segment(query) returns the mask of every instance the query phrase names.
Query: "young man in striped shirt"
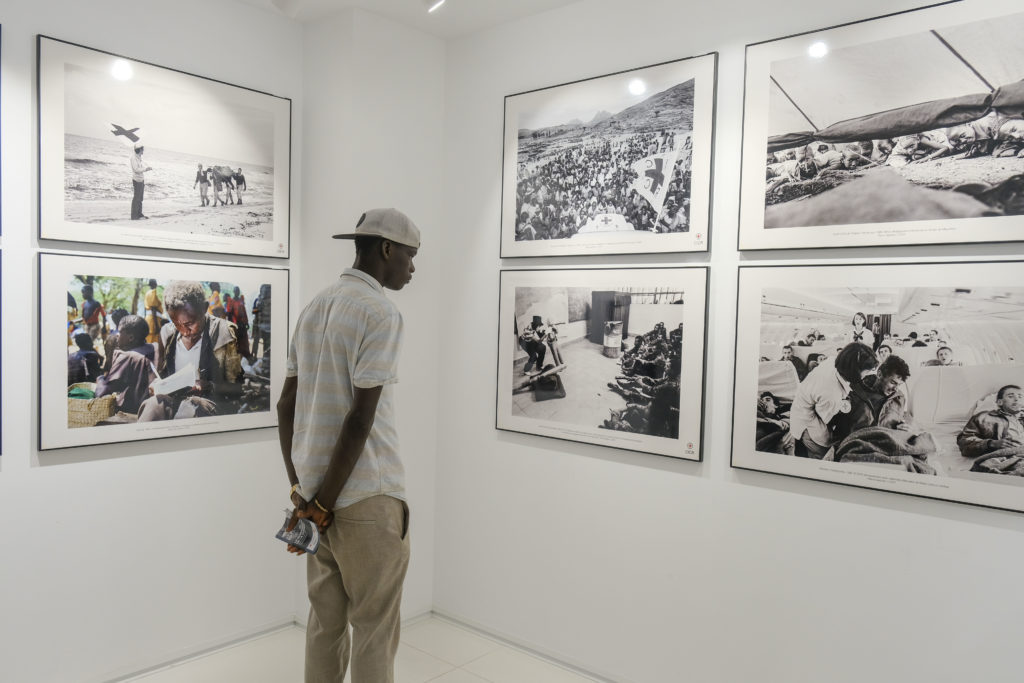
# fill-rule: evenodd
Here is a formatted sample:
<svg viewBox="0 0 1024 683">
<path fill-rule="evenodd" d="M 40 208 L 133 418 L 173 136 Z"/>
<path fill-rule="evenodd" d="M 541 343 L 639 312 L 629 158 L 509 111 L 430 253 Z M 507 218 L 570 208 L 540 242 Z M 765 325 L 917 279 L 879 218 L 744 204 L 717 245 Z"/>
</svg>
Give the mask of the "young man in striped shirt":
<svg viewBox="0 0 1024 683">
<path fill-rule="evenodd" d="M 392 395 L 397 374 L 403 320 L 396 306 L 385 297 L 383 289 L 401 290 L 411 279 L 420 242 L 419 230 L 408 217 L 394 209 L 374 209 L 362 215 L 354 232 L 333 237 L 355 240 L 356 262 L 333 284 L 315 296 L 299 317 L 289 350 L 287 376 L 278 405 L 280 439 L 296 516 L 312 519 L 322 531 L 320 549 L 307 560 L 308 592 L 311 606 L 307 630 L 305 682 L 342 682 L 351 657 L 353 683 L 391 683 L 399 640 L 401 591 L 409 559 L 409 514 L 405 500 L 404 473 L 399 454 Z"/>
</svg>

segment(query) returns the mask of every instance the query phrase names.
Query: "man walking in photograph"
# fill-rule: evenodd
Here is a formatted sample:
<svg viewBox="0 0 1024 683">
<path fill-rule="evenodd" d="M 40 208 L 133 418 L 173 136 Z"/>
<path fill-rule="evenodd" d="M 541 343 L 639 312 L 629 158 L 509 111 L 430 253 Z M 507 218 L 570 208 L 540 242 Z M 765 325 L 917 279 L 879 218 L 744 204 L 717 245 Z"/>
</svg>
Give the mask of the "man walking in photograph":
<svg viewBox="0 0 1024 683">
<path fill-rule="evenodd" d="M 144 147 L 142 141 L 136 141 L 134 145 L 134 153 L 131 160 L 131 164 L 133 185 L 133 197 L 131 207 L 131 220 L 147 219 L 148 217 L 142 214 L 142 206 L 144 191 L 144 173 L 153 169 L 143 162 L 142 156 L 144 152 Z"/>
<path fill-rule="evenodd" d="M 399 290 L 411 281 L 421 233 L 408 217 L 395 209 L 373 209 L 362 215 L 354 232 L 333 237 L 355 240 L 355 262 L 331 285 L 315 296 L 298 318 L 290 347 L 286 377 L 278 407 L 280 440 L 295 510 L 292 518 L 310 518 L 322 531 L 320 549 L 307 559 L 308 593 L 311 605 L 307 627 L 305 677 L 307 683 L 343 682 L 351 658 L 353 683 L 394 683 L 394 659 L 399 645 L 401 593 L 409 558 L 409 518 L 393 403 L 403 322 L 397 307 L 384 295 L 384 289 Z M 289 545 L 289 551 L 301 555 L 301 549 Z"/>
</svg>

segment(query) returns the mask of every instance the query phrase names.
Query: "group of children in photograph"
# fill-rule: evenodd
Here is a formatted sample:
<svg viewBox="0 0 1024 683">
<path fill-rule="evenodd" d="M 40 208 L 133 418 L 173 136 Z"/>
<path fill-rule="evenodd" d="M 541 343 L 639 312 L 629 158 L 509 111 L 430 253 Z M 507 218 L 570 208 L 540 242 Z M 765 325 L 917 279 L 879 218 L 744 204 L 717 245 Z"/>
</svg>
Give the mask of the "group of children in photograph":
<svg viewBox="0 0 1024 683">
<path fill-rule="evenodd" d="M 759 391 L 757 398 L 756 450 L 838 462 L 866 462 L 894 464 L 920 474 L 938 474 L 930 458 L 937 452 L 936 437 L 916 424 L 911 408 L 907 382 L 913 372 L 912 366 L 962 368 L 951 347 L 936 330 L 902 335 L 884 334 L 866 327 L 864 313 L 855 313 L 852 329 L 837 344 L 814 330 L 783 346 L 777 359 L 761 357 L 762 363 L 773 360 L 791 363 L 799 382 L 791 403 L 768 391 Z M 1024 476 L 1024 392 L 1019 385 L 1007 382 L 994 392 L 994 407 L 970 411 L 954 439 L 961 456 L 973 460 L 970 470 Z M 796 347 L 835 348 L 835 352 L 807 353 L 802 361 Z M 927 360 L 908 362 L 907 358 L 923 358 L 922 353 L 935 356 Z"/>
<path fill-rule="evenodd" d="M 631 347 L 624 343 L 620 360 L 621 372 L 607 387 L 624 397 L 628 405 L 622 409 L 613 409 L 609 418 L 602 423 L 603 428 L 669 438 L 678 438 L 679 425 L 681 366 L 683 323 L 669 333 L 661 321 L 647 333 L 635 336 Z"/>
<path fill-rule="evenodd" d="M 632 187 L 639 176 L 632 165 L 648 156 L 676 149 L 677 134 L 669 129 L 656 132 L 640 133 L 613 141 L 605 139 L 591 144 L 567 148 L 550 157 L 520 164 L 516 195 L 516 240 L 566 239 L 576 234 L 591 221 L 601 214 L 619 214 L 636 230 L 660 233 L 689 231 L 690 177 L 687 146 L 681 153 L 671 172 L 658 182 L 668 182 L 663 209 L 660 213 Z"/>
<path fill-rule="evenodd" d="M 896 137 L 834 144 L 820 142 L 768 153 L 766 172 L 766 197 L 769 204 L 778 199 L 778 189 L 786 183 L 805 181 L 836 171 L 849 171 L 878 166 L 900 167 L 921 163 L 942 157 L 957 155 L 961 159 L 984 157 L 1024 157 L 1024 119 L 1017 117 L 1004 117 L 994 110 L 985 116 L 969 123 Z"/>
<path fill-rule="evenodd" d="M 219 282 L 170 281 L 160 294 L 157 281 L 150 278 L 141 309 L 132 314 L 123 306 L 109 311 L 96 298 L 93 284 L 81 286 L 81 303 L 68 291 L 68 398 L 88 401 L 109 396 L 115 397 L 108 415 L 99 415 L 95 424 L 116 424 L 190 418 L 269 410 L 270 286 L 264 284 L 252 306 L 252 345 L 249 338 L 250 321 L 245 299 L 238 286 L 222 294 Z M 192 374 L 183 379 L 181 388 L 161 394 L 161 381 L 177 373 Z M 262 342 L 263 356 L 256 356 Z"/>
</svg>

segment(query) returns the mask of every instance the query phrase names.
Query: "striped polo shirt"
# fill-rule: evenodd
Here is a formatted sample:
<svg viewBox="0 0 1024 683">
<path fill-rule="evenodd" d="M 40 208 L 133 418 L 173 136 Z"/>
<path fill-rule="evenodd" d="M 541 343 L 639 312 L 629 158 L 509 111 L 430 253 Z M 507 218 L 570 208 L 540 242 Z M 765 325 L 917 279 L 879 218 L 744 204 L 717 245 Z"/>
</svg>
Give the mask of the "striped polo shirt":
<svg viewBox="0 0 1024 683">
<path fill-rule="evenodd" d="M 351 268 L 345 270 L 338 280 L 315 296 L 299 316 L 289 349 L 287 376 L 298 378 L 292 447 L 292 458 L 300 484 L 300 495 L 310 501 L 320 488 L 344 420 L 353 400 L 354 388 L 383 387 L 370 433 L 363 450 L 334 507 L 345 507 L 370 497 L 383 494 L 404 500 L 404 470 L 398 454 L 398 440 L 393 403 L 393 386 L 398 380 L 397 372 L 403 323 L 397 307 L 384 295 L 382 286 L 369 274 Z"/>
</svg>

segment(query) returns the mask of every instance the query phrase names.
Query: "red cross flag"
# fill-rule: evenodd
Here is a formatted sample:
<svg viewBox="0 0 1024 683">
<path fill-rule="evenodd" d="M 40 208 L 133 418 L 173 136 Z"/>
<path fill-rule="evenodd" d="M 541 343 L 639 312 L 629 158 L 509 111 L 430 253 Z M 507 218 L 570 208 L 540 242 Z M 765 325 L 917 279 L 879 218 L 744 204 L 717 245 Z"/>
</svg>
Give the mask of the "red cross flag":
<svg viewBox="0 0 1024 683">
<path fill-rule="evenodd" d="M 632 184 L 630 188 L 635 190 L 650 203 L 653 209 L 660 215 L 662 211 L 668 186 L 671 181 L 673 171 L 679 152 L 678 148 L 669 151 L 652 155 L 632 164 L 633 170 L 637 172 L 638 177 Z"/>
</svg>

